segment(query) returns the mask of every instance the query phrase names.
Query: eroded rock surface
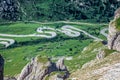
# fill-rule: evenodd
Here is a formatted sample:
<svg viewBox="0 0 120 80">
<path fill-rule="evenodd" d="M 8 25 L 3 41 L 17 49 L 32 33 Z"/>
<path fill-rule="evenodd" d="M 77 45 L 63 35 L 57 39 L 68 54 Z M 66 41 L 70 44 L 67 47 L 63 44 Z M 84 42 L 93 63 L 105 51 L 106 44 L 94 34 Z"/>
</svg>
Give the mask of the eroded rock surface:
<svg viewBox="0 0 120 80">
<path fill-rule="evenodd" d="M 14 77 L 4 77 L 4 80 L 18 80 Z"/>
<path fill-rule="evenodd" d="M 97 59 L 100 60 L 105 58 L 105 54 L 107 54 L 103 51 L 105 50 L 100 50 L 98 54 L 96 56 Z"/>
<path fill-rule="evenodd" d="M 111 49 L 115 50 L 120 51 L 120 32 L 117 28 L 116 30 L 115 20 L 119 18 L 120 18 L 120 7 L 117 11 L 116 9 L 115 15 L 115 19 L 114 20 L 110 22 L 109 26 L 109 30 L 108 41 L 108 48 Z"/>
<path fill-rule="evenodd" d="M 43 58 L 37 57 L 35 58 L 33 58 L 30 63 L 27 64 L 23 69 L 20 75 L 17 80 L 45 80 L 45 77 L 49 75 L 50 75 L 51 72 L 58 71 L 66 71 L 67 74 L 69 73 L 68 72 L 66 66 L 64 65 L 64 61 L 65 60 L 61 59 L 56 63 L 51 62 L 51 61 L 52 60 Z M 63 79 L 64 80 L 64 78 L 65 78 L 67 77 L 63 77 Z M 65 76 L 69 76 L 67 75 L 65 75 Z"/>
<path fill-rule="evenodd" d="M 115 12 L 114 20 L 115 19 L 116 19 L 120 17 L 120 8 L 118 8 Z"/>
<path fill-rule="evenodd" d="M 64 58 L 61 58 L 61 60 L 60 58 L 56 64 L 57 69 L 63 71 L 67 71 L 67 69 L 65 65 L 64 64 Z"/>
<path fill-rule="evenodd" d="M 73 80 L 71 79 L 76 80 L 120 80 L 120 59 L 119 61 L 120 57 L 120 53 L 116 53 L 118 52 L 111 54 L 103 59 L 102 60 L 98 60 L 96 59 L 91 61 L 84 65 L 83 66 L 82 68 L 71 74 L 70 79 Z"/>
<path fill-rule="evenodd" d="M 119 80 L 120 78 L 120 63 L 118 63 L 114 65 L 109 67 L 106 67 L 106 71 L 105 74 L 98 80 Z M 103 71 L 105 71 L 104 69 Z"/>
</svg>

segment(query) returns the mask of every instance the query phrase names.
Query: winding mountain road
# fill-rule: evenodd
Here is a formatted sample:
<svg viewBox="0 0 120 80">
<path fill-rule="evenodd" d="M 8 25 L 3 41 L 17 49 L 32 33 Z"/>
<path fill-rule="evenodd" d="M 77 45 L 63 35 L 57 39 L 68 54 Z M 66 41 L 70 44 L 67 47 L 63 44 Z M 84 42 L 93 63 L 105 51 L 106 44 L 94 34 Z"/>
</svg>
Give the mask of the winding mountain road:
<svg viewBox="0 0 120 80">
<path fill-rule="evenodd" d="M 103 41 L 103 40 L 90 34 L 85 31 L 74 27 L 69 25 L 65 25 L 64 27 L 63 25 L 61 29 L 56 29 L 49 27 L 44 27 L 46 26 L 37 28 L 36 32 L 38 33 L 36 33 L 25 35 L 20 35 L 10 34 L 6 34 L 0 33 L 0 36 L 7 37 L 38 37 L 49 38 L 53 38 L 57 36 L 56 32 L 54 31 L 58 31 L 65 34 L 66 35 L 70 37 L 79 37 L 80 36 L 80 32 L 84 32 L 83 33 L 91 38 L 95 39 L 97 41 Z M 16 42 L 14 41 L 16 40 L 4 38 L 0 38 L 0 44 L 2 44 L 6 46 L 4 47 L 8 47 Z M 106 28 L 102 30 L 101 31 L 100 33 L 106 37 L 107 37 L 107 34 L 104 32 L 108 30 L 108 28 Z M 45 31 L 46 30 L 48 31 Z"/>
<path fill-rule="evenodd" d="M 14 44 L 15 42 L 16 41 L 12 39 L 0 38 L 0 44 L 5 45 L 5 47 L 9 47 L 9 46 Z"/>
<path fill-rule="evenodd" d="M 78 37 L 80 34 L 79 32 L 83 32 L 85 35 L 89 36 L 90 38 L 92 38 L 98 41 L 102 41 L 102 39 L 98 38 L 86 32 L 87 31 L 82 30 L 69 25 L 66 25 L 61 28 L 64 32 L 63 33 L 65 33 L 66 35 L 68 35 L 68 36 L 75 36 Z M 76 34 L 73 35 L 71 35 L 72 32 L 71 33 L 68 33 L 69 28 L 71 31 L 76 30 L 76 31 L 79 31 L 79 32 L 76 32 Z M 61 32 L 62 32 L 62 31 Z"/>
</svg>

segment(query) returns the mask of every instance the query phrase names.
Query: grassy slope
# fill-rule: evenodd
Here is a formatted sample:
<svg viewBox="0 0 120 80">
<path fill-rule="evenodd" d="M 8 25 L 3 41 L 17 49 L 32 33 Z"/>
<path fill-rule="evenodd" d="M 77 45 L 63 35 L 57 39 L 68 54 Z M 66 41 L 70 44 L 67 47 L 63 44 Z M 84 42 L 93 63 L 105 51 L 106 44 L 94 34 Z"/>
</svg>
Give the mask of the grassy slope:
<svg viewBox="0 0 120 80">
<path fill-rule="evenodd" d="M 76 71 L 76 70 L 81 68 L 83 64 L 84 64 L 96 58 L 96 54 L 98 54 L 99 50 L 105 48 L 107 48 L 100 42 L 94 42 L 90 44 L 85 48 L 87 49 L 85 49 L 81 52 L 74 56 L 74 59 L 71 61 L 66 61 L 66 63 L 69 67 L 67 68 L 69 68 L 71 72 Z"/>
<path fill-rule="evenodd" d="M 82 49 L 87 46 L 94 40 L 84 35 L 84 39 L 78 38 L 70 38 L 61 33 L 57 33 L 58 35 L 59 36 L 54 39 L 49 40 L 38 38 L 12 38 L 16 40 L 16 43 L 11 47 L 7 49 L 0 49 L 0 53 L 4 56 L 6 62 L 5 65 L 5 75 L 13 75 L 18 74 L 26 63 L 33 57 L 34 57 L 39 54 L 39 55 L 56 56 L 74 56 L 74 59 L 71 61 L 66 62 L 66 63 L 69 67 L 70 70 L 74 69 L 73 68 L 77 69 L 77 68 L 85 63 L 90 60 L 94 58 L 95 54 L 94 53 L 92 57 L 91 54 L 87 53 L 86 54 L 87 57 L 88 55 L 88 59 L 84 58 L 84 57 L 80 59 L 76 58 L 76 57 L 80 55 L 82 56 L 80 57 L 85 56 L 83 53 L 81 54 Z M 56 28 L 60 28 L 63 25 L 68 24 L 70 23 L 66 23 L 60 22 L 62 23 L 46 24 L 28 23 L 23 23 L 19 22 L 21 23 L 8 24 L 0 25 L 0 33 L 18 34 L 28 34 L 35 33 L 35 30 L 40 26 L 48 26 Z M 99 30 L 97 31 L 98 26 L 101 29 L 105 27 L 105 25 L 93 24 L 92 25 L 86 24 L 69 24 L 74 26 L 89 32 L 90 33 L 90 34 L 94 34 L 96 36 L 95 32 L 99 32 Z M 97 35 L 101 38 L 105 38 L 101 35 Z M 77 64 L 79 64 L 79 66 L 74 66 Z M 90 30 L 88 31 L 88 28 L 90 28 Z M 92 29 L 95 29 L 93 32 Z M 73 64 L 75 65 L 70 65 Z"/>
<path fill-rule="evenodd" d="M 119 30 L 120 32 L 120 18 L 119 18 L 117 19 L 116 19 L 115 23 L 117 30 Z"/>
<path fill-rule="evenodd" d="M 91 63 L 87 63 L 91 65 L 86 65 L 88 66 L 82 69 L 76 70 L 75 72 L 71 74 L 71 78 L 74 78 L 82 80 L 98 80 L 101 76 L 105 74 L 107 70 L 104 68 L 109 67 L 111 68 L 111 66 L 113 66 L 115 64 L 120 62 L 119 60 L 120 58 L 120 53 L 113 53 L 115 54 L 111 54 L 104 58 L 105 59 L 100 60 L 96 60 L 96 59 L 93 61 L 89 62 Z M 103 69 L 103 68 L 106 70 L 102 70 L 105 72 L 100 72 L 100 73 L 98 72 L 100 71 L 97 72 L 97 70 Z M 75 75 L 78 74 L 80 75 Z M 99 73 L 99 74 L 96 74 L 98 73 Z M 96 70 L 96 73 L 95 72 Z"/>
</svg>

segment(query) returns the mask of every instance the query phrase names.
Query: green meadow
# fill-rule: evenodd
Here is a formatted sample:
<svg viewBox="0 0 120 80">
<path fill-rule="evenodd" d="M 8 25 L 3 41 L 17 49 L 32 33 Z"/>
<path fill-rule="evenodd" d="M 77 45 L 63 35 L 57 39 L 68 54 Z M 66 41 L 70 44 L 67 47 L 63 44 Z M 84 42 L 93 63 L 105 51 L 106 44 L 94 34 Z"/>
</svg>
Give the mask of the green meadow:
<svg viewBox="0 0 120 80">
<path fill-rule="evenodd" d="M 50 57 L 54 57 L 53 58 L 64 56 L 67 57 L 72 56 L 73 58 L 72 60 L 68 61 L 66 59 L 65 63 L 68 67 L 70 71 L 74 71 L 72 70 L 79 68 L 84 64 L 89 61 L 95 58 L 96 52 L 92 52 L 94 48 L 105 47 L 101 42 L 94 41 L 93 39 L 87 36 L 83 33 L 78 37 L 74 38 L 72 38 L 62 33 L 55 31 L 53 31 L 57 33 L 57 35 L 56 37 L 52 39 L 48 39 L 37 37 L 16 38 L 14 37 L 4 37 L 0 36 L 0 38 L 5 38 L 14 39 L 16 43 L 7 48 L 4 48 L 4 46 L 0 44 L 0 53 L 5 59 L 5 75 L 11 76 L 19 74 L 22 69 L 31 59 L 32 58 L 38 55 Z M 36 32 L 36 28 L 46 26 L 57 29 L 56 28 L 60 29 L 62 26 L 66 25 L 70 25 L 72 26 L 83 30 L 94 36 L 95 36 L 104 40 L 106 40 L 106 38 L 102 35 L 100 34 L 100 30 L 101 30 L 107 27 L 109 25 L 104 24 L 92 23 L 83 24 L 85 23 L 77 24 L 79 23 L 69 23 L 61 22 L 39 23 L 21 22 L 15 22 L 17 23 L 0 24 L 0 33 L 7 34 L 23 34 L 21 35 L 35 34 L 33 33 L 40 34 Z M 85 52 L 82 50 L 86 47 L 90 48 Z"/>
</svg>

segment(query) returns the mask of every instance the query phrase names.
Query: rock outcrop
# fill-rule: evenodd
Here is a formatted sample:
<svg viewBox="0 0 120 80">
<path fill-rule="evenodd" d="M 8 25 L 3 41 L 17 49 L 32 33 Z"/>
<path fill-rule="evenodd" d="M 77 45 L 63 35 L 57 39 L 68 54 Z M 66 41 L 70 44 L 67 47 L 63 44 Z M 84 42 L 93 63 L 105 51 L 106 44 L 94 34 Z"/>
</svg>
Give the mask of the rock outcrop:
<svg viewBox="0 0 120 80">
<path fill-rule="evenodd" d="M 106 52 L 105 54 L 104 50 L 100 50 L 98 54 L 96 56 L 97 59 L 100 60 L 105 58 Z"/>
<path fill-rule="evenodd" d="M 109 27 L 108 43 L 108 47 L 110 49 L 104 49 L 100 49 L 99 53 L 96 55 L 96 59 L 89 62 L 83 65 L 82 68 L 71 74 L 70 79 L 73 80 L 120 80 L 120 59 L 119 61 L 120 57 L 120 51 L 119 53 L 120 49 L 120 26 L 119 28 L 120 23 L 119 23 L 120 19 L 120 7 L 117 11 L 116 9 L 114 20 L 110 22 Z M 119 24 L 117 24 L 116 26 L 116 20 Z M 113 50 L 108 50 L 111 49 Z M 114 51 L 115 50 L 117 51 Z M 78 74 L 80 75 L 77 75 Z"/>
<path fill-rule="evenodd" d="M 120 17 L 120 8 L 118 8 L 115 12 L 114 20 L 115 19 L 116 19 Z"/>
<path fill-rule="evenodd" d="M 98 60 L 96 59 L 89 62 L 84 65 L 83 65 L 82 69 L 78 69 L 77 71 L 72 73 L 70 77 L 70 80 L 120 80 L 120 59 L 119 61 L 120 57 L 120 53 L 114 52 L 116 53 L 111 54 L 107 56 L 103 59 L 102 60 Z"/>
<path fill-rule="evenodd" d="M 60 58 L 56 64 L 56 68 L 59 70 L 63 71 L 67 71 L 67 69 L 65 65 L 64 64 L 64 58 L 61 58 L 61 60 Z"/>
<path fill-rule="evenodd" d="M 67 73 L 61 73 L 63 74 L 58 73 L 58 74 L 53 75 L 49 77 L 49 80 L 64 80 L 66 77 Z"/>
<path fill-rule="evenodd" d="M 120 63 L 116 63 L 118 64 L 115 64 L 109 67 L 103 67 L 102 69 L 98 69 L 102 71 L 104 75 L 100 78 L 98 79 L 101 80 L 120 80 Z M 105 72 L 104 73 L 104 71 L 105 71 Z"/>
<path fill-rule="evenodd" d="M 120 51 L 120 32 L 117 28 L 116 30 L 116 24 L 115 23 L 116 19 L 120 18 L 120 7 L 117 11 L 116 9 L 115 16 L 114 20 L 110 22 L 109 26 L 109 30 L 108 41 L 108 48 L 111 49 L 115 50 Z"/>
<path fill-rule="evenodd" d="M 38 56 L 38 57 L 32 59 L 31 62 L 26 65 L 23 69 L 20 75 L 17 80 L 45 80 L 45 77 L 49 75 L 51 75 L 49 74 L 55 71 L 64 71 L 66 73 L 64 77 L 63 77 L 63 80 L 64 80 L 65 77 L 66 78 L 68 75 L 68 71 L 65 65 L 64 66 L 64 61 L 65 60 L 61 59 L 56 63 L 53 63 L 50 59 Z"/>
<path fill-rule="evenodd" d="M 3 77 L 4 69 L 4 60 L 2 56 L 0 54 L 0 80 L 5 80 L 3 79 L 4 75 Z"/>
<path fill-rule="evenodd" d="M 4 77 L 4 80 L 18 80 L 14 77 Z"/>
</svg>

